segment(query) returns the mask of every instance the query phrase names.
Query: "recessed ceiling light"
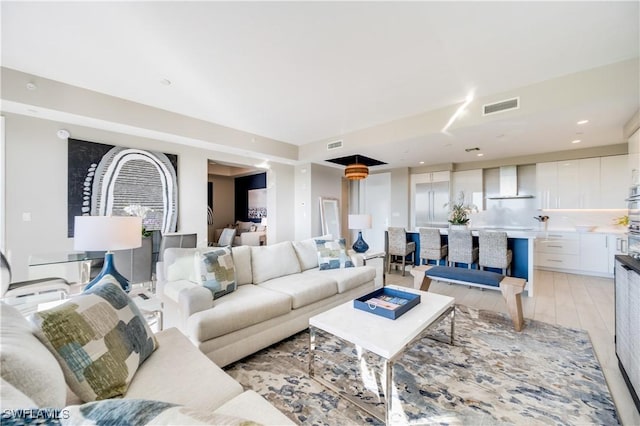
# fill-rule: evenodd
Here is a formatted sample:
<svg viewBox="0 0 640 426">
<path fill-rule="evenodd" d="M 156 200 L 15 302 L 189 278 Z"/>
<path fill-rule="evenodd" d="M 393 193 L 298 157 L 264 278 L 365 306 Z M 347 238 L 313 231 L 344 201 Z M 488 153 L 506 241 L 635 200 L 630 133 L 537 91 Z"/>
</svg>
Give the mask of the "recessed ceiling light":
<svg viewBox="0 0 640 426">
<path fill-rule="evenodd" d="M 426 163 L 424 161 L 420 161 L 419 164 L 421 164 L 421 165 Z"/>
<path fill-rule="evenodd" d="M 477 156 L 479 157 L 481 157 L 485 154 L 481 153 L 478 153 Z"/>
<path fill-rule="evenodd" d="M 169 86 L 173 83 L 170 80 L 166 79 L 161 79 L 160 82 L 160 84 L 167 86 Z"/>
<path fill-rule="evenodd" d="M 579 143 L 582 141 L 579 139 L 575 139 L 577 140 L 574 140 L 570 143 L 575 144 Z"/>
<path fill-rule="evenodd" d="M 586 120 L 581 120 L 576 123 L 579 125 L 587 124 L 590 121 L 588 120 L 584 119 Z"/>
<path fill-rule="evenodd" d="M 35 83 L 31 82 L 30 82 L 26 84 L 26 88 L 31 91 L 33 91 L 37 89 L 37 85 Z"/>
</svg>

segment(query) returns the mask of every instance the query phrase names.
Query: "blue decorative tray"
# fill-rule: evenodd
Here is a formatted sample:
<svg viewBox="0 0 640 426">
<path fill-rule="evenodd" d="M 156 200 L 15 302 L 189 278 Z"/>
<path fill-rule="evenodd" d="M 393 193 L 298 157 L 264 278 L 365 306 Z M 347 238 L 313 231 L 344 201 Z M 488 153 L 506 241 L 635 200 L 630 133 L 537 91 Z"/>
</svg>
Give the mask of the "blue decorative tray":
<svg viewBox="0 0 640 426">
<path fill-rule="evenodd" d="M 420 303 L 421 299 L 419 294 L 410 293 L 386 287 L 384 287 L 354 300 L 354 308 L 365 311 L 394 320 L 398 318 L 415 306 Z"/>
</svg>

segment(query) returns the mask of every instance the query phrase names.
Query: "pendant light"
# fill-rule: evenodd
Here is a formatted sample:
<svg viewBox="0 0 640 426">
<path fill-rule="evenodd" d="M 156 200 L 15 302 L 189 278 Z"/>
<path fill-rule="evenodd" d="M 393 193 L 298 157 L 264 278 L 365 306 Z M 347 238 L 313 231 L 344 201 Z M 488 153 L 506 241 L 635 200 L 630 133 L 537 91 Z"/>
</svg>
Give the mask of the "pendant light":
<svg viewBox="0 0 640 426">
<path fill-rule="evenodd" d="M 345 177 L 350 180 L 359 180 L 364 179 L 368 176 L 369 172 L 367 166 L 358 162 L 358 157 L 356 154 L 355 159 L 355 163 L 350 164 L 346 166 L 345 173 Z"/>
</svg>

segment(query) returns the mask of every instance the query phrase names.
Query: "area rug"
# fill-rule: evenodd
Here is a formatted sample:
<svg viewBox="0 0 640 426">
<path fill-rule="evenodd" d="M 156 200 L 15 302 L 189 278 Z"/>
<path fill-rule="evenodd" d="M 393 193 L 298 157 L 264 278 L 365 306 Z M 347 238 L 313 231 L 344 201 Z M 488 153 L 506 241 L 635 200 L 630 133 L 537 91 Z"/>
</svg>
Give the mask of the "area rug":
<svg viewBox="0 0 640 426">
<path fill-rule="evenodd" d="M 454 346 L 431 339 L 449 331 L 448 320 L 443 321 L 432 334 L 415 342 L 395 364 L 391 424 L 451 424 L 455 425 L 534 424 L 588 424 L 617 425 L 619 420 L 602 372 L 595 355 L 587 332 L 527 319 L 524 331 L 516 333 L 507 315 L 456 305 Z M 305 331 L 227 367 L 226 371 L 246 388 L 255 390 L 298 424 L 323 425 L 384 424 L 308 376 L 309 333 Z M 317 354 L 315 359 L 316 373 L 340 388 L 356 396 L 371 410 L 383 416 L 381 360 L 373 355 L 362 355 L 355 347 L 323 332 L 318 338 Z"/>
</svg>

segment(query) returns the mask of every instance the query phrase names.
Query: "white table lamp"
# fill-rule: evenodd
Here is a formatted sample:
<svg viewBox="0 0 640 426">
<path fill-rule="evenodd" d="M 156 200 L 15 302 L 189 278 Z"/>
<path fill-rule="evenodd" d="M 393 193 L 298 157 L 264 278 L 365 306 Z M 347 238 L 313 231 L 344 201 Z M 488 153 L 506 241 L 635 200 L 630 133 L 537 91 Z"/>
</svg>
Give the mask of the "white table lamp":
<svg viewBox="0 0 640 426">
<path fill-rule="evenodd" d="M 130 289 L 130 285 L 127 279 L 116 270 L 112 251 L 137 248 L 142 246 L 142 218 L 135 216 L 76 216 L 74 230 L 74 249 L 84 251 L 106 251 L 103 268 L 95 278 L 86 285 L 85 290 L 89 289 L 106 275 L 112 275 L 127 293 Z"/>
<path fill-rule="evenodd" d="M 361 229 L 370 229 L 372 226 L 372 216 L 367 214 L 360 214 L 356 215 L 348 215 L 348 225 L 349 229 L 358 229 L 358 238 L 354 243 L 352 247 L 354 251 L 358 253 L 362 253 L 366 252 L 369 248 L 368 244 L 363 240 Z"/>
</svg>

